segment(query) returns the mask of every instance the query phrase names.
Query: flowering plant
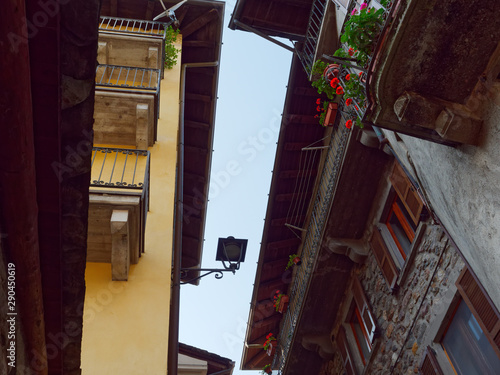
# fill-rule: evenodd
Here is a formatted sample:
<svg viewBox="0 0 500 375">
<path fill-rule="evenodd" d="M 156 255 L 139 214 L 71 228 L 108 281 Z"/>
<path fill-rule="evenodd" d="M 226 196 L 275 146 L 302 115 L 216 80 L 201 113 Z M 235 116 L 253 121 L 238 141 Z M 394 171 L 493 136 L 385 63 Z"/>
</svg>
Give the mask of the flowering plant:
<svg viewBox="0 0 500 375">
<path fill-rule="evenodd" d="M 271 366 L 272 365 L 269 364 L 265 365 L 261 372 L 263 374 L 272 374 L 272 371 Z"/>
<path fill-rule="evenodd" d="M 293 266 L 295 264 L 300 264 L 300 259 L 297 254 L 292 254 L 289 256 L 289 260 L 287 266 L 286 265 L 286 270 Z M 298 258 L 298 261 L 296 261 L 296 258 Z"/>
<path fill-rule="evenodd" d="M 323 73 L 328 66 L 328 64 L 318 59 L 313 66 L 312 73 L 316 78 L 312 82 L 312 86 L 316 88 L 319 94 L 325 93 L 328 99 L 334 100 L 336 96 L 335 90 L 330 86 L 330 82 L 323 77 Z"/>
<path fill-rule="evenodd" d="M 274 298 L 274 306 L 276 311 L 279 311 L 279 308 L 281 299 L 285 294 L 280 291 L 281 290 L 276 290 Z"/>
<path fill-rule="evenodd" d="M 276 339 L 273 334 L 274 333 L 269 333 L 266 337 L 266 341 L 264 343 L 264 350 L 266 351 L 268 350 L 270 346 L 272 341 L 276 341 Z"/>
<path fill-rule="evenodd" d="M 329 103 L 329 101 L 323 101 L 323 103 L 319 97 L 316 101 L 317 106 L 316 109 L 318 113 L 318 114 L 315 115 L 315 118 L 319 118 L 319 123 L 322 124 L 325 122 L 326 114 Z"/>
<path fill-rule="evenodd" d="M 340 39 L 342 43 L 347 43 L 352 48 L 361 54 L 366 55 L 370 53 L 373 43 L 380 32 L 383 21 L 382 19 L 385 9 L 381 8 L 377 10 L 373 8 L 368 9 L 367 2 L 361 4 L 359 12 L 356 8 L 352 11 L 350 18 L 346 21 L 343 34 Z"/>
</svg>

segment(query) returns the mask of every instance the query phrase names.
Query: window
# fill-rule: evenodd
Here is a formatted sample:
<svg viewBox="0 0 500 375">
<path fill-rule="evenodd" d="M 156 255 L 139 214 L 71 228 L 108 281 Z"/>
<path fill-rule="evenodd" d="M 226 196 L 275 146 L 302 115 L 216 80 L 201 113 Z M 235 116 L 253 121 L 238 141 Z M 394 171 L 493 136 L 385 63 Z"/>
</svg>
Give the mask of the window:
<svg viewBox="0 0 500 375">
<path fill-rule="evenodd" d="M 355 276 L 352 282 L 352 299 L 350 303 L 350 307 L 345 320 L 345 324 L 341 327 L 337 336 L 337 344 L 344 362 L 344 366 L 348 374 L 357 374 L 356 367 L 363 367 L 367 365 L 370 355 L 373 350 L 374 340 L 377 333 L 375 320 L 360 282 Z"/>
<path fill-rule="evenodd" d="M 459 304 L 441 340 L 444 349 L 457 374 L 478 375 L 497 374 L 500 367 L 500 314 L 491 302 L 481 286 L 476 280 L 469 269 L 465 268 L 458 279 L 456 285 L 462 299 Z M 461 340 L 456 342 L 453 340 Z"/>
<path fill-rule="evenodd" d="M 360 355 L 363 365 L 366 365 L 366 361 L 369 356 L 371 349 L 371 344 L 368 337 L 368 333 L 367 333 L 361 317 L 360 312 L 354 302 L 351 308 L 352 311 L 350 315 L 349 324 L 351 328 L 354 338 L 356 342 L 356 346 Z"/>
<path fill-rule="evenodd" d="M 395 162 L 390 178 L 391 188 L 386 204 L 379 223 L 374 229 L 370 244 L 383 275 L 389 287 L 394 290 L 397 286 L 398 278 L 405 268 L 405 264 L 412 260 L 412 250 L 417 246 L 425 228 L 420 223 L 424 208 L 423 203 L 412 184 L 399 164 Z"/>
<path fill-rule="evenodd" d="M 459 304 L 441 342 L 445 351 L 457 374 L 462 375 L 497 375 L 500 368 L 500 359 L 495 352 L 487 337 L 481 328 L 479 323 L 466 303 L 462 300 Z"/>
<path fill-rule="evenodd" d="M 438 358 L 444 369 L 451 366 L 456 375 L 497 375 L 500 368 L 500 314 L 487 295 L 469 268 L 465 267 L 456 283 L 458 292 L 457 297 L 450 306 L 448 317 L 443 323 L 435 340 L 439 347 L 433 347 L 441 353 L 436 357 L 432 349 L 428 348 L 421 364 L 420 373 L 424 375 L 443 374 L 438 362 Z M 452 371 L 450 367 L 447 373 Z"/>
</svg>

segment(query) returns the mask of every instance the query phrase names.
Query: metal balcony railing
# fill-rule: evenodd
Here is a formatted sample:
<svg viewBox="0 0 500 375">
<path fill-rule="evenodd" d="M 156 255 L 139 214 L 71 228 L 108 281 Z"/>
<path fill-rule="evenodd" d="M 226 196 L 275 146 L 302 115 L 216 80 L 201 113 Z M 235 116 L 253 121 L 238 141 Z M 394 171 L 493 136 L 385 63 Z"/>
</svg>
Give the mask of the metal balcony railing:
<svg viewBox="0 0 500 375">
<path fill-rule="evenodd" d="M 301 254 L 302 266 L 298 268 L 289 290 L 290 300 L 288 309 L 281 322 L 280 333 L 278 339 L 278 349 L 273 361 L 273 367 L 283 371 L 292 343 L 295 338 L 295 328 L 302 310 L 306 292 L 310 282 L 317 256 L 332 200 L 339 177 L 343 159 L 351 131 L 343 125 L 344 119 L 340 114 L 336 119 L 329 146 L 324 152 L 326 152 L 325 160 L 312 210 L 311 217 L 307 225 Z"/>
<path fill-rule="evenodd" d="M 98 65 L 96 69 L 96 76 L 95 80 L 97 86 L 101 86 L 125 89 L 129 90 L 134 89 L 154 91 L 158 96 L 159 94 L 161 72 L 159 69 L 143 68 L 112 65 Z"/>
<path fill-rule="evenodd" d="M 92 176 L 90 186 L 94 188 L 108 188 L 127 189 L 147 191 L 149 187 L 149 167 L 150 153 L 146 150 L 141 150 L 114 148 L 93 147 L 91 169 L 92 167 Z"/>
<path fill-rule="evenodd" d="M 140 241 L 144 250 L 146 218 L 149 207 L 149 190 L 150 168 L 150 152 L 146 150 L 140 150 L 112 148 L 93 147 L 91 163 L 92 173 L 90 187 L 90 192 L 97 193 L 103 193 L 117 195 L 129 195 L 140 196 L 140 224 L 141 228 L 140 235 Z"/>
<path fill-rule="evenodd" d="M 309 18 L 308 26 L 306 32 L 303 51 L 300 54 L 300 59 L 306 72 L 311 72 L 314 63 L 314 59 L 321 30 L 321 27 L 325 13 L 325 11 L 328 0 L 315 0 L 312 5 L 312 9 Z"/>
<path fill-rule="evenodd" d="M 115 92 L 123 92 L 128 93 L 135 92 L 140 94 L 149 93 L 154 94 L 154 111 L 155 115 L 154 124 L 154 138 L 156 141 L 157 135 L 157 120 L 160 114 L 160 93 L 161 69 L 143 68 L 113 65 L 99 64 L 96 69 L 96 76 L 95 80 L 97 88 L 111 89 Z"/>
<path fill-rule="evenodd" d="M 165 23 L 156 21 L 138 20 L 123 18 L 101 16 L 100 18 L 99 31 L 105 31 L 120 32 L 145 35 L 160 36 L 164 38 L 166 29 L 168 25 Z"/>
</svg>

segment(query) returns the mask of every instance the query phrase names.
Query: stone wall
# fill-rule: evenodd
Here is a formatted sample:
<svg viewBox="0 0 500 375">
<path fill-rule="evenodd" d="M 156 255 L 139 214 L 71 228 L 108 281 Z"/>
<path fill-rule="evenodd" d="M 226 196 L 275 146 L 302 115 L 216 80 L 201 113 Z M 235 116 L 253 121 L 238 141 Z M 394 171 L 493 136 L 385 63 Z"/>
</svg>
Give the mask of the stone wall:
<svg viewBox="0 0 500 375">
<path fill-rule="evenodd" d="M 464 266 L 463 261 L 444 233 L 439 225 L 429 225 L 426 230 L 426 234 L 418 250 L 407 277 L 397 292 L 391 293 L 379 269 L 377 262 L 371 253 L 363 265 L 352 271 L 360 280 L 377 321 L 379 337 L 375 339 L 373 351 L 363 374 L 418 374 L 418 367 L 426 347 L 432 340 L 436 325 L 430 328 L 431 322 L 442 320 L 456 291 L 454 284 Z M 321 375 L 344 374 L 341 358 L 337 355 L 322 367 Z M 338 317 L 331 333 L 336 333 L 341 322 Z"/>
</svg>

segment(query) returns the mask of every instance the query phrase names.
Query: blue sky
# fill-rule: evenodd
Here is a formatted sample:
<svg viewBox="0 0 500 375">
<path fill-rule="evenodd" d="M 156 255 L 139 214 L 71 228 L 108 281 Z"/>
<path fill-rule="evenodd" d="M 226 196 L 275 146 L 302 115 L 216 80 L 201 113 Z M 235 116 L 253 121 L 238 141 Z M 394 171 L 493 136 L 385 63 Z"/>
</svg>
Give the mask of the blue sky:
<svg viewBox="0 0 500 375">
<path fill-rule="evenodd" d="M 206 276 L 197 287 L 189 285 L 181 286 L 181 306 L 180 341 L 234 360 L 236 364 L 234 374 L 254 375 L 261 371 L 239 371 L 257 261 L 259 252 L 278 135 L 292 56 L 290 52 L 252 33 L 231 30 L 227 27 L 235 2 L 231 0 L 226 3 L 222 55 L 220 63 L 219 98 L 217 103 L 214 148 L 202 267 L 221 267 L 220 263 L 214 261 L 218 237 L 248 238 L 247 258 L 236 275 L 227 272 L 221 280 L 216 280 L 213 275 Z"/>
</svg>

